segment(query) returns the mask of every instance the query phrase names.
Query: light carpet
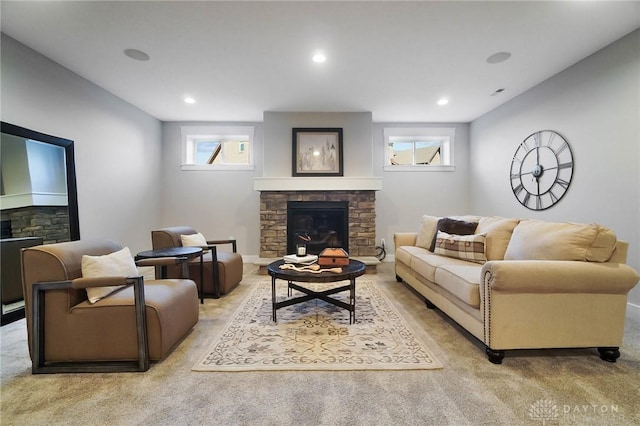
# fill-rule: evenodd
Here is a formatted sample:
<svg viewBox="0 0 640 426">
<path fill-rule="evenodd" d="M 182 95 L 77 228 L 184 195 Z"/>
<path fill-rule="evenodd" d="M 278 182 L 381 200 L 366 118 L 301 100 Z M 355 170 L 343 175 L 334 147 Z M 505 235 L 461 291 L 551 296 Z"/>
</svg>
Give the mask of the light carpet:
<svg viewBox="0 0 640 426">
<path fill-rule="evenodd" d="M 426 370 L 443 368 L 442 363 L 437 360 L 424 343 L 382 292 L 370 280 L 358 280 L 356 286 L 356 322 L 349 325 L 349 312 L 318 299 L 282 308 L 277 311 L 277 324 L 272 321 L 271 286 L 268 282 L 260 282 L 241 304 L 229 322 L 216 337 L 206 353 L 194 367 L 194 371 L 329 370 Z M 324 284 L 304 284 L 316 291 L 333 287 L 336 283 Z M 286 298 L 286 286 L 280 282 L 278 300 Z M 346 301 L 349 292 L 343 292 L 333 297 Z M 302 295 L 294 290 L 293 296 Z"/>
</svg>

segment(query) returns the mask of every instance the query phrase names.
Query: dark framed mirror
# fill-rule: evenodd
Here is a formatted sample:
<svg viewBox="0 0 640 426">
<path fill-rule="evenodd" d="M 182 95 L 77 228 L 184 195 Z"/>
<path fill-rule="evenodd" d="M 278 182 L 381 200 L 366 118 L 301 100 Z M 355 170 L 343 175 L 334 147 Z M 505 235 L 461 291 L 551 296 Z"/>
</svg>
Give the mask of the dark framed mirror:
<svg viewBox="0 0 640 426">
<path fill-rule="evenodd" d="M 1 215 L 0 282 L 0 294 L 2 302 L 2 326 L 25 316 L 22 290 L 20 260 L 20 249 L 30 246 L 76 240 L 80 240 L 74 150 L 74 141 L 42 133 L 1 121 L 0 160 L 0 211 Z"/>
</svg>

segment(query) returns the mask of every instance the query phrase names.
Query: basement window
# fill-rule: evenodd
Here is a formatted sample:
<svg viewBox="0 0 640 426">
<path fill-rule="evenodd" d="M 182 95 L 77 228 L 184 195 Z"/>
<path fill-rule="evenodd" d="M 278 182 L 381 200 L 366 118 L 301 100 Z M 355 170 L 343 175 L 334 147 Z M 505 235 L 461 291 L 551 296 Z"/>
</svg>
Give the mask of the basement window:
<svg viewBox="0 0 640 426">
<path fill-rule="evenodd" d="M 453 148 L 455 132 L 455 128 L 384 128 L 385 160 L 384 171 L 454 171 Z"/>
<path fill-rule="evenodd" d="M 183 145 L 183 155 L 182 170 L 254 170 L 254 165 L 252 148 L 253 144 L 254 130 L 253 126 L 183 126 L 181 129 Z"/>
</svg>

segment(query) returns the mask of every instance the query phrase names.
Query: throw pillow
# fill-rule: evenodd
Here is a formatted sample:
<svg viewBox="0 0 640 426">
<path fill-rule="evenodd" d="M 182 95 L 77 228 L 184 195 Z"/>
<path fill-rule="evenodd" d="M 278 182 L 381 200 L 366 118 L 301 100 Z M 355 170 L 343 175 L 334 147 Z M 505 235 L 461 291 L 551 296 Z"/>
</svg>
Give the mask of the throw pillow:
<svg viewBox="0 0 640 426">
<path fill-rule="evenodd" d="M 208 245 L 205 237 L 200 232 L 195 234 L 185 235 L 181 235 L 181 239 L 182 245 L 186 247 L 190 246 L 199 247 L 203 247 Z"/>
<path fill-rule="evenodd" d="M 138 276 L 139 274 L 133 258 L 128 247 L 107 255 L 95 256 L 83 255 L 81 261 L 82 276 L 88 278 L 123 276 Z M 86 289 L 89 302 L 92 304 L 124 286 L 110 286 L 106 287 L 95 287 Z"/>
<path fill-rule="evenodd" d="M 482 264 L 487 261 L 485 254 L 486 233 L 471 235 L 452 235 L 438 230 L 436 239 L 435 254 L 456 258 Z"/>
<path fill-rule="evenodd" d="M 459 235 L 470 235 L 474 233 L 478 225 L 478 222 L 470 222 L 462 220 L 454 219 L 450 217 L 446 217 L 439 220 L 437 226 L 437 231 L 441 231 L 445 233 Z M 437 232 L 436 232 L 431 243 L 430 250 L 432 252 L 434 252 L 436 244 Z"/>
<path fill-rule="evenodd" d="M 417 236 L 416 246 L 431 250 L 432 242 L 436 234 L 437 229 L 437 225 L 440 218 L 427 215 L 422 216 L 422 225 L 420 230 Z"/>
</svg>

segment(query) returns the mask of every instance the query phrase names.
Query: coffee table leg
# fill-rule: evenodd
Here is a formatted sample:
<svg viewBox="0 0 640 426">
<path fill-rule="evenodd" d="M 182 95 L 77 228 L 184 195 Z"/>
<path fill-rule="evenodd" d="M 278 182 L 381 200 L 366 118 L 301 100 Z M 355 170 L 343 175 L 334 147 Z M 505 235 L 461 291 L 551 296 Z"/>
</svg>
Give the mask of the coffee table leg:
<svg viewBox="0 0 640 426">
<path fill-rule="evenodd" d="M 277 312 L 276 305 L 276 280 L 275 276 L 272 276 L 272 318 L 275 324 L 276 321 L 277 323 L 276 310 Z"/>
<path fill-rule="evenodd" d="M 355 278 L 351 278 L 350 281 L 350 325 L 354 323 L 355 321 Z"/>
</svg>

